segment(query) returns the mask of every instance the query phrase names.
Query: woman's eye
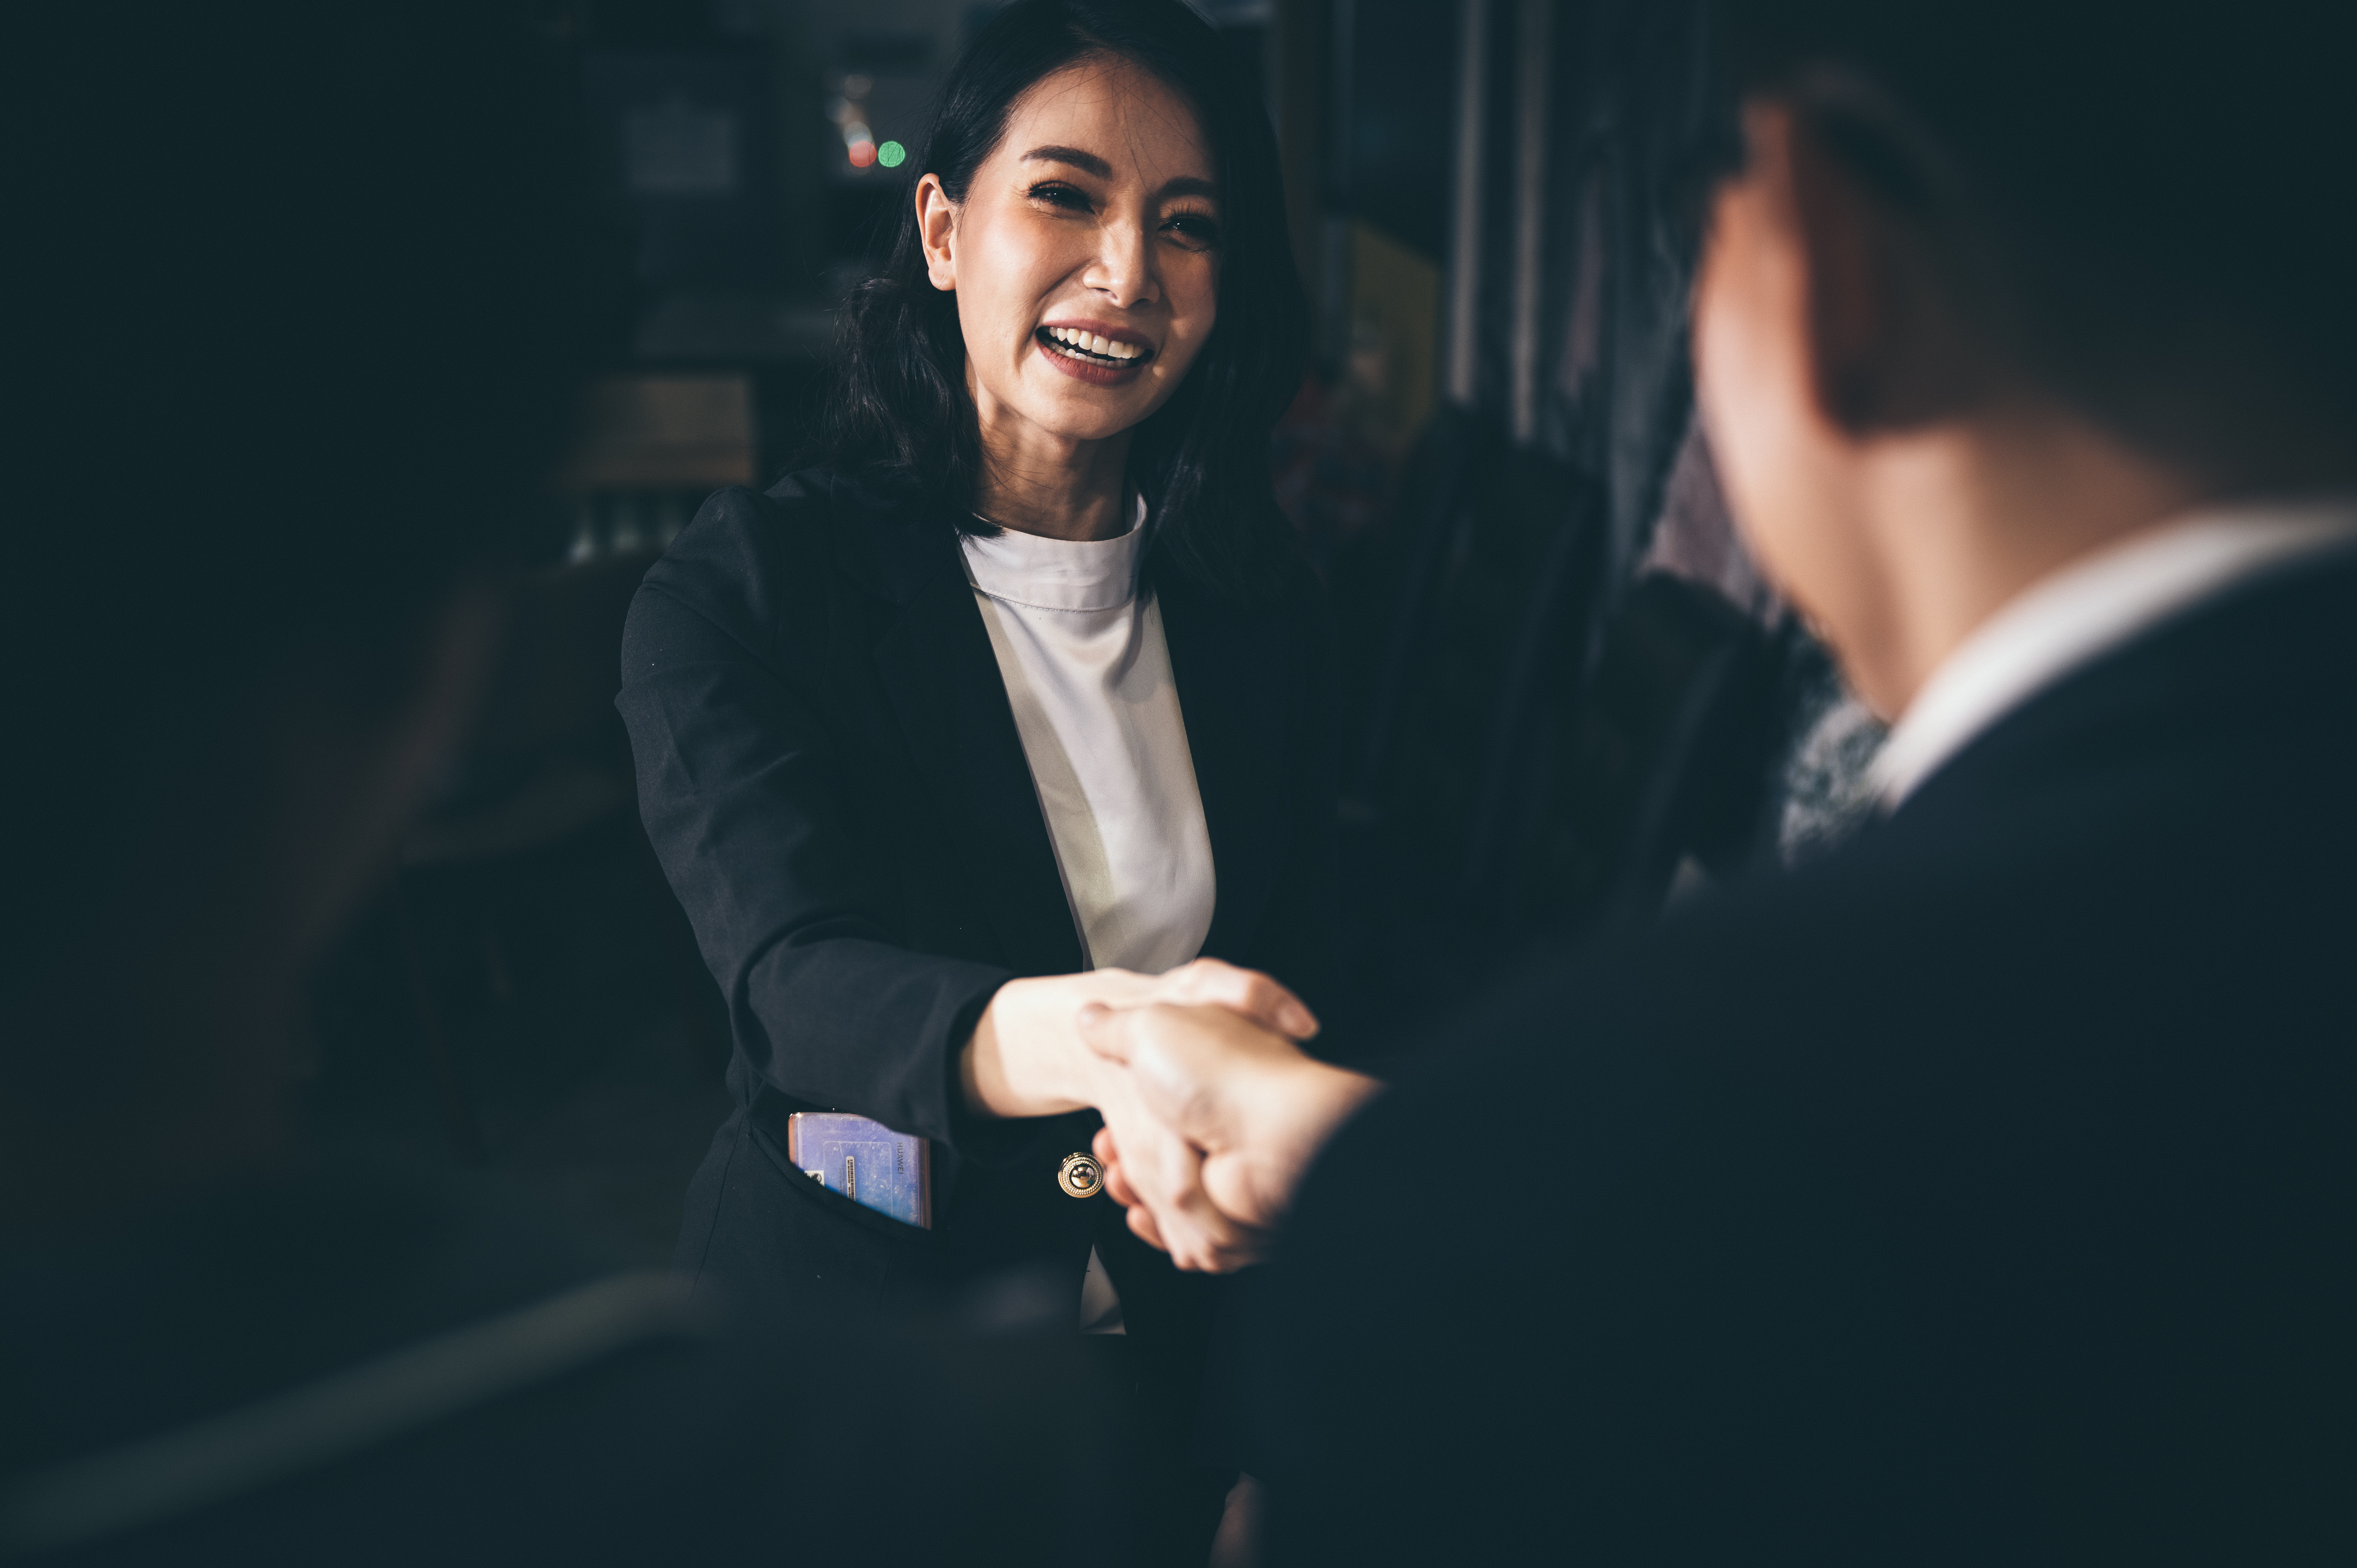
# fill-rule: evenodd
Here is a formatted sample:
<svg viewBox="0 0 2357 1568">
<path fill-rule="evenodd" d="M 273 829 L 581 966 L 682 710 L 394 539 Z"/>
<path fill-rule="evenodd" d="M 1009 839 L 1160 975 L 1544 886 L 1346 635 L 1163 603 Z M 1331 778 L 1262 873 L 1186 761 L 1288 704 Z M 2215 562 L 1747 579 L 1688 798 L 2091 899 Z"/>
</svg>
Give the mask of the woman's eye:
<svg viewBox="0 0 2357 1568">
<path fill-rule="evenodd" d="M 1173 216 L 1166 222 L 1165 229 L 1199 248 L 1206 248 L 1217 245 L 1221 238 L 1221 227 L 1215 219 L 1202 213 L 1183 213 Z"/>
<path fill-rule="evenodd" d="M 1031 198 L 1055 206 L 1076 210 L 1086 210 L 1089 206 L 1088 199 L 1083 193 L 1068 185 L 1047 183 L 1031 188 L 1028 194 Z"/>
</svg>

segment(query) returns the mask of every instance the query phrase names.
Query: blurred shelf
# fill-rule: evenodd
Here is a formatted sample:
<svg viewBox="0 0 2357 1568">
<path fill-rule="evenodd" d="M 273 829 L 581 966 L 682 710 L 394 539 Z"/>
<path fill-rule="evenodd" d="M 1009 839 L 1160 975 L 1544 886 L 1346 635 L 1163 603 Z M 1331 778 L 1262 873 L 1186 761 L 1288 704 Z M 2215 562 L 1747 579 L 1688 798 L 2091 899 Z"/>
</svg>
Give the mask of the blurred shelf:
<svg viewBox="0 0 2357 1568">
<path fill-rule="evenodd" d="M 816 300 L 799 300 L 752 293 L 716 293 L 673 295 L 654 307 L 640 325 L 632 346 L 636 359 L 651 363 L 759 365 L 783 362 L 813 362 L 823 360 L 833 346 L 835 315 L 831 304 Z"/>
<path fill-rule="evenodd" d="M 748 373 L 617 375 L 596 378 L 585 391 L 579 437 L 555 475 L 555 489 L 567 496 L 607 491 L 689 490 L 752 482 L 757 458 L 753 384 Z"/>
</svg>

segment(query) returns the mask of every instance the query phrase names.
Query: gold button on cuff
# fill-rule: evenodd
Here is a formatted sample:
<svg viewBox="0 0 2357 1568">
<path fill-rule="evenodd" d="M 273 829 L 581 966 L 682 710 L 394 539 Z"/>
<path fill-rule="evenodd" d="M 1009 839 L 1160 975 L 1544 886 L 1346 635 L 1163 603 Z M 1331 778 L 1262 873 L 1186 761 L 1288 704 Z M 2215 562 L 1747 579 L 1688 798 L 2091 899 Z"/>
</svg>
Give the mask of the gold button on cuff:
<svg viewBox="0 0 2357 1568">
<path fill-rule="evenodd" d="M 1096 1159 L 1089 1153 L 1076 1152 L 1064 1156 L 1057 1176 L 1059 1186 L 1067 1195 L 1076 1198 L 1087 1198 L 1095 1196 L 1103 1187 L 1103 1172 Z"/>
</svg>

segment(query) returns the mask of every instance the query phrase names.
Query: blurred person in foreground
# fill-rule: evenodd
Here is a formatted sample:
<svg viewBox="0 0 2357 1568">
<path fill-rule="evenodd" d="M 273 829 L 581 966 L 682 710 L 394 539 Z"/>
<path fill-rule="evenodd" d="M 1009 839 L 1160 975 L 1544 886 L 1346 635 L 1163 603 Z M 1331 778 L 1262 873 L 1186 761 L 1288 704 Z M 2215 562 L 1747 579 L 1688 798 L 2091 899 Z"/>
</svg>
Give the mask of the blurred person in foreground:
<svg viewBox="0 0 2357 1568">
<path fill-rule="evenodd" d="M 984 1368 L 912 1342 L 866 1359 L 845 1336 L 753 1346 L 716 1338 L 668 1277 L 620 1273 L 601 1251 L 470 1185 L 333 1156 L 307 1137 L 298 1105 L 305 972 L 387 863 L 395 837 L 457 737 L 493 636 L 498 539 L 531 501 L 580 352 L 564 80 L 506 6 L 407 4 L 359 9 L 238 4 L 12 15 L 0 45 L 12 177 L 5 493 L 14 592 L 1 624 L 9 747 L 0 840 L 0 1558 L 84 1562 L 712 1562 L 759 1551 L 924 1558 L 963 1528 L 1028 1561 L 1059 1561 L 1060 1514 L 1024 1514 L 1027 1485 L 1090 1474 L 1084 1456 L 1056 1453 L 1064 1363 L 1002 1344 Z M 1032 1397 L 982 1435 L 962 1423 L 961 1381 L 1007 1376 Z M 935 1519 L 892 1484 L 901 1464 L 937 1473 Z"/>
<path fill-rule="evenodd" d="M 1285 1227 L 1265 1330 L 1271 1561 L 2350 1562 L 2357 1548 L 2350 1496 L 2357 996 L 2347 980 L 2357 916 L 2357 292 L 2351 291 L 2345 53 L 2322 8 L 1757 2 L 1723 8 L 1742 158 L 1715 188 L 1694 319 L 1699 398 L 1734 509 L 1758 557 L 1830 640 L 1857 690 L 1898 724 L 1879 764 L 1880 820 L 1841 854 L 1595 950 L 1551 952 L 1445 1026 L 1379 1090 L 1228 1014 L 1165 1006 L 1092 1015 L 1092 1042 L 1130 1064 L 1160 1112 L 1205 1150 L 1204 1189 L 1242 1222 Z"/>
</svg>

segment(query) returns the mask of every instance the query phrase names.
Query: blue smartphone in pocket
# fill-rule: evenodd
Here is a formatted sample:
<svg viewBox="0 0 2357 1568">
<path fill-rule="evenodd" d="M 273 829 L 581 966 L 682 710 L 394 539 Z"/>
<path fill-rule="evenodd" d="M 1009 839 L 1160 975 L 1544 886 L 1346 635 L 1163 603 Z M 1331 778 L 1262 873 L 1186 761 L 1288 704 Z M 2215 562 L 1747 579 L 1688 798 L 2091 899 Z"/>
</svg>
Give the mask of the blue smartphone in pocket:
<svg viewBox="0 0 2357 1568">
<path fill-rule="evenodd" d="M 788 1118 L 788 1157 L 808 1177 L 857 1203 L 905 1223 L 930 1230 L 930 1145 L 925 1138 L 898 1133 L 867 1118 L 843 1112 L 794 1112 Z"/>
</svg>

